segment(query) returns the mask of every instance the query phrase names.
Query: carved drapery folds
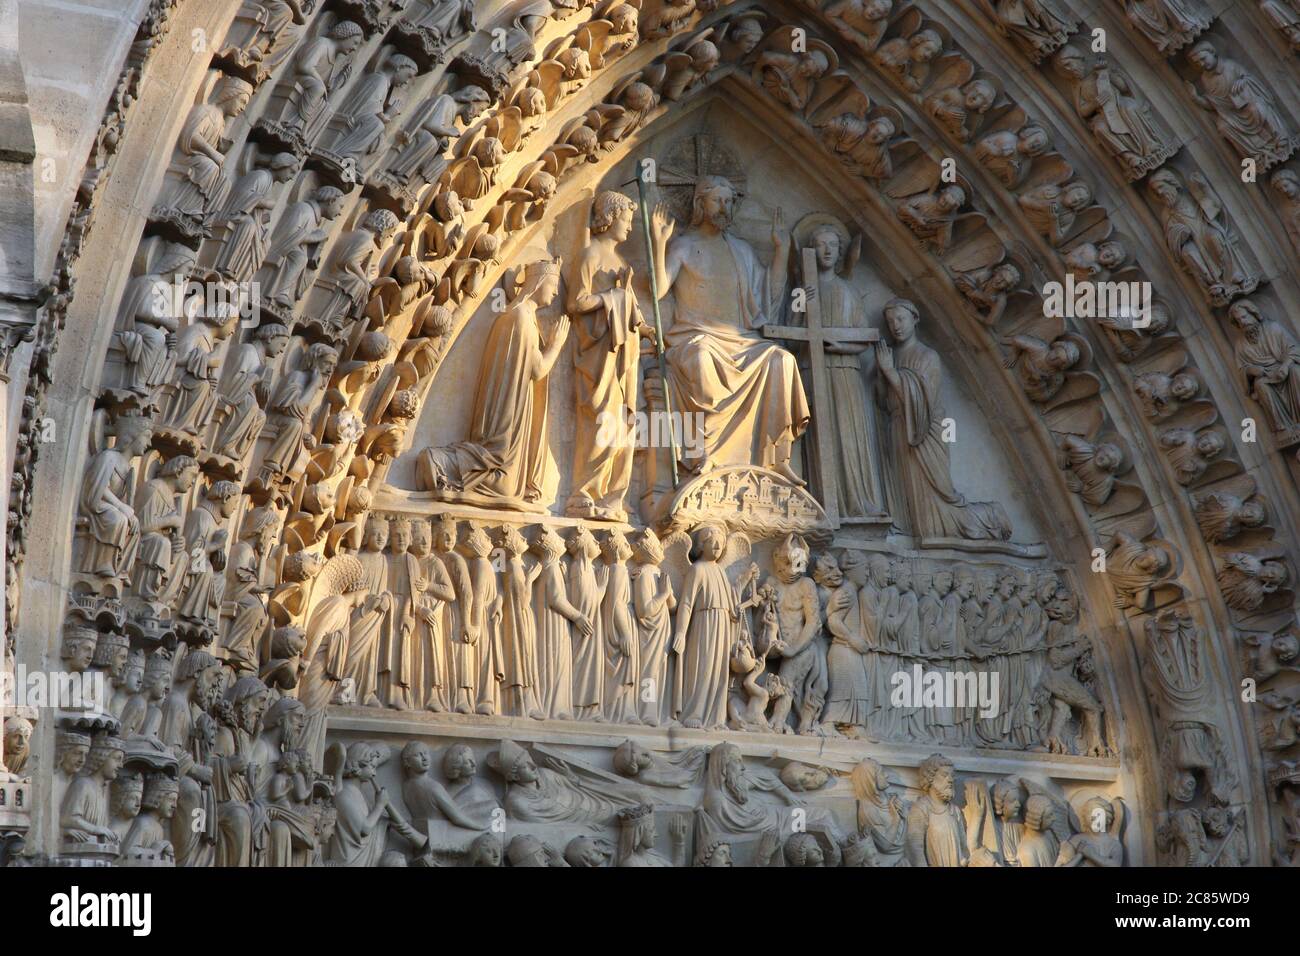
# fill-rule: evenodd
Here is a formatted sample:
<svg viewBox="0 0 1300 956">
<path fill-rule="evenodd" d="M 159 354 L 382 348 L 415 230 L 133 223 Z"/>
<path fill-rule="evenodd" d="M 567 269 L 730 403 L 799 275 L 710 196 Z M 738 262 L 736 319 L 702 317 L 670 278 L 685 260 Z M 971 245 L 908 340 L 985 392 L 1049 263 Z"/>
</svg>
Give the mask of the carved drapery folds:
<svg viewBox="0 0 1300 956">
<path fill-rule="evenodd" d="M 725 865 L 1117 865 L 1129 861 L 1121 785 L 1041 784 L 923 756 L 930 747 L 1002 749 L 1031 769 L 1037 752 L 1108 769 L 1122 745 L 1104 624 L 1079 577 L 1089 558 L 1033 542 L 1001 501 L 971 500 L 943 430 L 969 427 L 973 404 L 947 414 L 943 400 L 970 374 L 935 330 L 943 305 L 1010 368 L 1002 384 L 1053 461 L 1151 679 L 1166 801 L 1144 812 L 1169 861 L 1258 861 L 1225 715 L 1216 712 L 1218 647 L 1182 603 L 1199 588 L 1151 501 L 1178 493 L 1212 554 L 1214 596 L 1256 640 L 1260 674 L 1286 678 L 1262 653 L 1290 632 L 1291 558 L 1273 537 L 1274 507 L 1242 465 L 1228 417 L 1163 300 L 1144 323 L 1045 316 L 1041 280 L 1183 281 L 1219 318 L 1271 449 L 1300 442 L 1295 348 L 1240 210 L 1209 189 L 1208 158 L 1185 153 L 1116 54 L 1088 54 L 1076 19 L 1056 3 L 980 3 L 969 19 L 1059 89 L 1068 116 L 1031 117 L 1000 62 L 912 3 L 807 3 L 796 26 L 763 9 L 707 4 L 521 3 L 487 13 L 463 3 L 243 2 L 168 160 L 115 321 L 78 496 L 66 660 L 108 675 L 121 699 L 61 720 L 67 764 L 56 781 L 65 854 L 146 864 Z M 808 168 L 873 198 L 872 224 L 932 267 L 940 293 L 866 305 L 852 270 L 865 220 L 801 233 L 764 209 L 724 161 L 660 183 L 667 205 L 650 213 L 644 250 L 636 204 L 601 170 L 649 143 L 655 120 L 722 84 L 790 137 Z M 1295 145 L 1287 112 L 1196 1 L 1123 4 L 1128 21 L 1191 79 L 1206 122 L 1263 172 L 1286 161 Z M 601 721 L 645 736 L 606 769 L 540 740 L 469 748 L 438 728 L 441 770 L 422 741 L 392 755 L 346 728 L 348 705 L 470 720 Z M 658 727 L 826 738 L 852 760 L 772 774 L 724 743 L 688 757 L 656 749 Z M 1116 191 L 1069 150 L 1083 140 L 1108 159 L 1159 221 L 1163 244 L 1121 228 L 1098 198 Z M 653 410 L 701 415 L 701 454 L 635 454 L 625 438 Z M 488 330 L 475 389 L 453 398 L 437 377 L 467 322 Z M 863 754 L 878 740 L 921 749 L 909 807 L 897 779 Z M 421 411 L 451 400 L 471 410 L 467 431 L 430 445 Z M 1100 401 L 1103 365 L 1130 387 L 1140 441 Z M 556 365 L 580 413 L 572 446 L 555 441 Z M 1272 736 L 1269 774 L 1282 795 L 1292 793 L 1295 756 Z M 1294 242 L 1293 171 L 1265 179 Z M 798 839 L 780 832 L 784 812 L 805 800 L 816 826 Z M 840 820 L 816 795 L 851 786 L 858 819 Z M 587 222 L 583 256 L 559 258 L 560 230 Z M 252 318 L 206 293 L 251 284 Z M 922 689 L 968 680 L 975 696 L 958 703 Z M 522 827 L 501 838 L 483 823 L 497 809 Z M 834 441 L 817 424 L 857 401 Z M 400 775 L 401 807 L 369 785 Z M 211 811 L 202 833 L 177 822 L 197 808 Z M 31 471 L 15 470 L 18 517 Z M 654 330 L 655 292 L 672 320 Z M 812 288 L 817 316 L 791 301 Z M 1281 2 L 1260 7 L 1285 32 Z"/>
</svg>

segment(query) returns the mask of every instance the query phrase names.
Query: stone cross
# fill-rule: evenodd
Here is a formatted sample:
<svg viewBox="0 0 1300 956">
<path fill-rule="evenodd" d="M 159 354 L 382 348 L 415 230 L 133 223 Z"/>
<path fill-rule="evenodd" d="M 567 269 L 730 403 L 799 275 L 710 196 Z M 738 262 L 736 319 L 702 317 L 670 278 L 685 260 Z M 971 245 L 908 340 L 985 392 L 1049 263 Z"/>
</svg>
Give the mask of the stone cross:
<svg viewBox="0 0 1300 956">
<path fill-rule="evenodd" d="M 769 338 L 803 342 L 807 344 L 812 382 L 813 423 L 816 429 L 816 447 L 823 507 L 832 528 L 838 529 L 840 525 L 838 494 L 834 456 L 837 445 L 833 437 L 833 425 L 828 412 L 831 404 L 829 379 L 825 361 L 826 343 L 869 344 L 879 340 L 879 332 L 875 329 L 842 327 L 824 328 L 821 319 L 821 296 L 819 292 L 805 295 L 806 326 L 765 325 L 762 332 Z M 806 247 L 801 250 L 801 263 L 805 291 L 819 289 L 817 283 L 818 269 L 815 249 Z M 826 432 L 822 433 L 818 415 L 825 415 Z"/>
</svg>

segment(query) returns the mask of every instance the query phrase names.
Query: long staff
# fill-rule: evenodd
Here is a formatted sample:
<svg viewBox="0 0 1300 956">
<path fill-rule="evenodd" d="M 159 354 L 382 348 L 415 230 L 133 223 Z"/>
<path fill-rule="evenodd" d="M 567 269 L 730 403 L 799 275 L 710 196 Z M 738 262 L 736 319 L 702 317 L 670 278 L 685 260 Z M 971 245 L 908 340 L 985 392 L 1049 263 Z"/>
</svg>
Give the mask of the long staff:
<svg viewBox="0 0 1300 956">
<path fill-rule="evenodd" d="M 650 213 L 646 198 L 645 178 L 637 176 L 638 202 L 641 215 L 649 272 L 655 332 L 655 346 L 663 392 L 664 406 L 668 421 L 668 429 L 671 454 L 671 467 L 672 486 L 675 491 L 679 483 L 678 466 L 678 450 L 665 356 L 665 343 L 660 309 L 654 246 L 652 239 Z"/>
</svg>

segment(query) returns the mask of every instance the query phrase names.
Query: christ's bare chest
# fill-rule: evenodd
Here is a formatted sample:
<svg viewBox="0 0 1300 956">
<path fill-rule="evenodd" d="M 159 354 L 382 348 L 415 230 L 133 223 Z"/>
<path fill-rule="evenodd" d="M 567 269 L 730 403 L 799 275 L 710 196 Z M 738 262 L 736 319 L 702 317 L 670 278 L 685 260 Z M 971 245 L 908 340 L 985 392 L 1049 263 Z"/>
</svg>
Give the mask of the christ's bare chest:
<svg viewBox="0 0 1300 956">
<path fill-rule="evenodd" d="M 736 259 L 726 240 L 720 237 L 691 237 L 686 244 L 682 261 L 682 272 L 674 288 L 680 306 L 689 313 L 732 324 L 740 324 L 739 284 Z"/>
</svg>

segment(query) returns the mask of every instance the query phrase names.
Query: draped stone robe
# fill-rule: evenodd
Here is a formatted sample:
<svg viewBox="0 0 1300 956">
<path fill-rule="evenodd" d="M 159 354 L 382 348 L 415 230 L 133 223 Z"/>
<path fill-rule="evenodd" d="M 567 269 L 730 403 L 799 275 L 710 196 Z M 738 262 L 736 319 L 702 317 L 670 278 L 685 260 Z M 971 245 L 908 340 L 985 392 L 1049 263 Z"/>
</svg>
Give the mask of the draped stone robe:
<svg viewBox="0 0 1300 956">
<path fill-rule="evenodd" d="M 666 572 L 654 564 L 637 564 L 630 569 L 631 586 L 640 644 L 639 651 L 640 674 L 637 683 L 638 688 L 647 687 L 653 691 L 648 699 L 640 699 L 639 716 L 642 722 L 652 725 L 667 724 L 671 718 L 672 703 L 669 680 L 669 652 L 672 636 L 672 619 L 670 604 L 674 601 L 670 585 L 668 592 L 660 599 L 660 588 Z"/>
<path fill-rule="evenodd" d="M 877 463 L 874 443 L 875 431 L 868 413 L 869 399 L 861 368 L 860 352 L 867 346 L 848 346 L 853 352 L 835 351 L 835 346 L 828 345 L 825 357 L 831 406 L 820 413 L 829 417 L 828 427 L 820 433 L 834 441 L 840 513 L 847 518 L 864 517 L 878 512 L 879 493 L 876 489 Z M 862 303 L 853 287 L 841 277 L 823 272 L 818 277 L 821 300 L 821 319 L 823 327 L 865 329 L 868 325 Z"/>
<path fill-rule="evenodd" d="M 388 594 L 388 574 L 387 555 L 383 552 L 362 551 L 357 556 L 365 571 L 365 588 L 369 593 L 366 603 L 355 613 L 349 633 L 344 674 L 355 679 L 357 700 L 364 705 L 369 695 L 377 695 L 381 648 L 390 612 L 385 612 L 378 603 L 380 596 Z"/>
<path fill-rule="evenodd" d="M 923 537 L 1006 540 L 1010 535 L 1009 522 L 997 503 L 967 502 L 952 482 L 948 444 L 942 440 L 945 413 L 940 402 L 942 371 L 938 354 L 914 338 L 894 348 L 894 363 L 901 380 L 901 396 L 880 376 L 877 381 L 890 417 L 890 442 L 891 458 L 911 520 L 913 533 Z"/>
<path fill-rule="evenodd" d="M 1271 92 L 1254 76 L 1233 60 L 1219 57 L 1219 72 L 1203 72 L 1200 81 L 1200 91 L 1213 108 L 1216 116 L 1216 126 L 1222 136 L 1230 141 L 1242 155 L 1269 158 L 1282 158 L 1288 153 L 1289 133 L 1287 123 L 1277 109 Z"/>
<path fill-rule="evenodd" d="M 1235 351 L 1236 362 L 1246 377 L 1251 395 L 1264 407 L 1274 431 L 1300 430 L 1300 347 L 1279 323 L 1267 320 L 1260 323 L 1257 340 L 1252 342 L 1244 337 L 1238 341 Z"/>
<path fill-rule="evenodd" d="M 544 563 L 533 590 L 534 607 L 537 615 L 537 638 L 539 703 L 547 718 L 573 720 L 573 651 L 570 634 L 570 616 L 577 614 L 568 601 L 562 568 L 557 558 Z"/>
<path fill-rule="evenodd" d="M 698 720 L 705 729 L 725 725 L 729 669 L 729 654 L 736 635 L 737 607 L 735 591 L 718 562 L 701 560 L 691 565 L 683 582 L 681 599 L 677 612 L 679 622 L 685 614 L 688 625 L 683 653 L 679 657 L 675 678 L 674 713 L 681 720 Z"/>
<path fill-rule="evenodd" d="M 457 486 L 455 497 L 482 505 L 528 509 L 540 497 L 546 449 L 547 378 L 538 319 L 531 302 L 525 302 L 498 316 L 485 343 L 468 439 L 445 448 L 429 448 L 421 452 L 417 466 L 421 488 L 437 491 L 441 475 Z"/>
<path fill-rule="evenodd" d="M 568 598 L 571 605 L 592 624 L 592 633 L 585 637 L 576 626 L 572 628 L 573 642 L 573 703 L 576 719 L 601 719 L 604 702 L 604 666 L 603 624 L 601 610 L 604 589 L 599 585 L 592 559 L 583 553 L 572 557 L 567 570 Z"/>
<path fill-rule="evenodd" d="M 715 465 L 773 464 L 772 448 L 781 440 L 798 438 L 806 428 L 811 414 L 793 354 L 761 337 L 770 292 L 767 272 L 747 243 L 726 233 L 721 238 L 709 240 L 692 236 L 697 248 L 708 249 L 715 272 L 700 274 L 687 262 L 673 287 L 677 303 L 672 326 L 666 334 L 669 381 L 674 412 L 703 415 L 706 452 Z"/>
<path fill-rule="evenodd" d="M 604 257 L 590 246 L 579 260 L 569 288 L 569 307 L 573 317 L 574 352 L 575 420 L 573 491 L 569 505 L 570 513 L 592 513 L 599 517 L 621 517 L 624 495 L 631 481 L 635 443 L 631 417 L 636 413 L 640 311 L 632 288 L 615 285 L 624 262 L 614 251 Z M 594 312 L 576 315 L 576 300 L 587 295 L 597 296 L 602 304 Z"/>
</svg>

